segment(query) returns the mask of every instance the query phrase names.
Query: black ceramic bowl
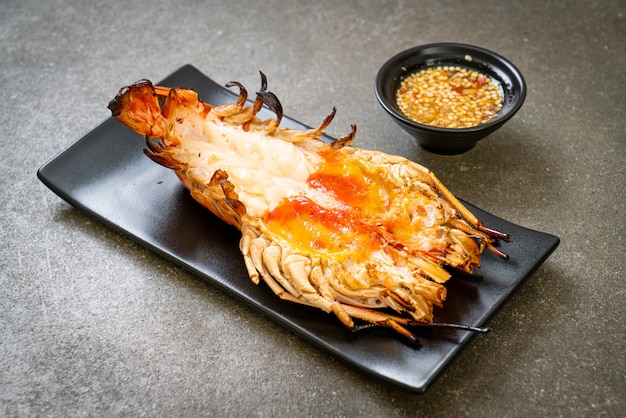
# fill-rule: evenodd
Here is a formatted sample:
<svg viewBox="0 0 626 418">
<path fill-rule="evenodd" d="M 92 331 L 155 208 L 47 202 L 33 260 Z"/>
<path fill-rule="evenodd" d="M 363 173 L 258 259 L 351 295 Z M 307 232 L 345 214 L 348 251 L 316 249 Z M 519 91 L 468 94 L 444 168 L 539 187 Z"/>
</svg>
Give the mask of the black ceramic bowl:
<svg viewBox="0 0 626 418">
<path fill-rule="evenodd" d="M 401 52 L 386 62 L 377 73 L 375 88 L 377 97 L 381 105 L 398 124 L 416 139 L 423 148 L 435 153 L 451 155 L 465 152 L 474 147 L 476 143 L 499 128 L 519 110 L 525 100 L 526 88 L 524 79 L 520 72 L 510 61 L 495 53 L 479 47 L 454 43 L 438 43 L 420 46 Z M 500 86 L 503 97 L 502 107 L 496 116 L 487 122 L 469 128 L 441 128 L 418 123 L 405 116 L 396 104 L 396 91 L 404 78 L 427 67 L 436 67 L 443 65 L 459 66 L 474 70 L 491 77 Z"/>
</svg>

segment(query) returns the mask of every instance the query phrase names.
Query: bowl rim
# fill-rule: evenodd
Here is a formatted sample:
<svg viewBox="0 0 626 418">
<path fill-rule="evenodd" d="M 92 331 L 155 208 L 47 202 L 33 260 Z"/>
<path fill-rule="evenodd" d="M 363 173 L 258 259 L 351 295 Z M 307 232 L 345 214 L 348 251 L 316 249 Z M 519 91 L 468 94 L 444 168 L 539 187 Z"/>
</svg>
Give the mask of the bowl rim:
<svg viewBox="0 0 626 418">
<path fill-rule="evenodd" d="M 499 54 L 485 48 L 469 44 L 449 42 L 423 44 L 400 52 L 391 57 L 380 67 L 375 80 L 375 91 L 378 101 L 392 117 L 416 129 L 442 133 L 468 133 L 486 130 L 499 126 L 516 114 L 525 101 L 527 89 L 525 80 L 521 72 L 511 61 Z M 451 61 L 459 60 L 459 56 L 472 56 L 471 64 L 467 67 L 479 67 L 483 66 L 492 70 L 497 69 L 499 73 L 507 73 L 513 85 L 506 85 L 505 80 L 489 75 L 500 83 L 507 97 L 513 97 L 507 101 L 512 104 L 504 109 L 489 121 L 471 127 L 461 128 L 444 128 L 419 123 L 405 116 L 400 110 L 396 108 L 390 95 L 385 90 L 386 85 L 391 82 L 390 87 L 394 85 L 392 80 L 401 79 L 402 74 L 408 75 L 418 70 L 409 71 L 413 68 L 424 68 L 444 65 L 447 58 Z M 416 58 L 409 69 L 401 64 L 414 56 Z M 452 53 L 438 53 L 434 51 L 443 49 Z M 476 53 L 480 59 L 477 65 L 474 61 Z M 511 94 L 512 87 L 516 90 Z"/>
</svg>

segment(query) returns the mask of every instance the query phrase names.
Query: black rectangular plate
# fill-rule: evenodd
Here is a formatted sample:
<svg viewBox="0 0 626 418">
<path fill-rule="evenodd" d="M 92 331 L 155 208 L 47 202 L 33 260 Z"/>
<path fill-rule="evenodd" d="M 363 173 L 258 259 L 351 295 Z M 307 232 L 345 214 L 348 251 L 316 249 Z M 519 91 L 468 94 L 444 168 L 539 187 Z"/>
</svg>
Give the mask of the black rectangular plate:
<svg viewBox="0 0 626 418">
<path fill-rule="evenodd" d="M 109 118 L 42 166 L 36 174 L 43 183 L 64 200 L 238 298 L 294 332 L 369 375 L 416 393 L 424 392 L 474 336 L 471 332 L 442 329 L 417 331 L 422 341 L 421 347 L 412 346 L 385 328 L 353 333 L 346 329 L 332 316 L 321 311 L 280 300 L 266 285 L 254 285 L 248 277 L 238 246 L 240 234 L 236 229 L 225 224 L 193 200 L 171 171 L 154 163 L 143 155 L 144 141 L 135 133 L 114 119 Z M 472 278 L 457 273 L 448 284 L 448 298 L 443 309 L 435 311 L 436 322 L 451 322 L 469 325 L 484 325 L 506 301 L 558 246 L 559 237 L 517 226 L 468 204 L 469 208 L 487 225 L 512 235 L 513 241 L 500 246 L 511 258 L 504 262 L 489 252 L 484 253 L 482 266 Z M 235 101 L 236 94 L 217 84 L 191 65 L 186 65 L 158 84 L 173 87 L 180 86 L 197 91 L 204 101 L 216 105 Z M 281 125 L 304 129 L 309 128 L 285 116 Z"/>
</svg>

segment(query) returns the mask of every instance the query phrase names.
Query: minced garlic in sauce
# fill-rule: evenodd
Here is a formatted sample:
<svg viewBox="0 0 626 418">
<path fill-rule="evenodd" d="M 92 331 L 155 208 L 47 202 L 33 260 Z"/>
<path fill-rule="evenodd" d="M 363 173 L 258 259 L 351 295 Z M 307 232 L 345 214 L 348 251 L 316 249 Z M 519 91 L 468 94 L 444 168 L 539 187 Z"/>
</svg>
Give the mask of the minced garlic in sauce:
<svg viewBox="0 0 626 418">
<path fill-rule="evenodd" d="M 452 128 L 465 128 L 475 126 L 486 122 L 495 117 L 502 107 L 502 94 L 498 85 L 489 77 L 476 71 L 456 66 L 439 66 L 425 69 L 415 73 L 404 79 L 397 91 L 397 103 L 401 111 L 409 118 L 419 123 L 437 127 Z"/>
</svg>

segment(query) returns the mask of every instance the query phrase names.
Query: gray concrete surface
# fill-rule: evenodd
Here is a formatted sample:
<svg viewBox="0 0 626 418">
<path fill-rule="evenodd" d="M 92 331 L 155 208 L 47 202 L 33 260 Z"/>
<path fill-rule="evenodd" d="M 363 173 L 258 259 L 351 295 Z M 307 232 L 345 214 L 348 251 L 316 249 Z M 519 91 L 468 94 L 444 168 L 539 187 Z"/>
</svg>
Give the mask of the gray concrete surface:
<svg viewBox="0 0 626 418">
<path fill-rule="evenodd" d="M 3 0 L 0 4 L 0 142 L 2 146 L 0 188 L 0 416 L 619 416 L 626 406 L 625 397 L 625 177 L 626 5 L 620 1 L 415 1 L 151 1 Z M 140 78 L 161 79 L 188 62 L 218 82 L 237 80 L 254 87 L 262 68 L 289 116 L 314 125 L 335 105 L 339 112 L 328 133 L 342 136 L 353 122 L 359 126 L 358 146 L 386 151 L 389 141 L 402 141 L 404 155 L 432 168 L 457 195 L 509 221 L 560 236 L 561 246 L 492 320 L 492 333 L 476 338 L 426 393 L 417 396 L 364 376 L 228 296 L 68 205 L 36 179 L 38 167 L 110 115 L 105 106 L 121 86 Z M 525 106 L 511 122 L 466 154 L 447 158 L 422 151 L 384 113 L 374 97 L 373 84 L 377 70 L 387 58 L 408 47 L 438 41 L 460 41 L 492 49 L 511 59 L 525 75 L 529 91 Z"/>
</svg>

